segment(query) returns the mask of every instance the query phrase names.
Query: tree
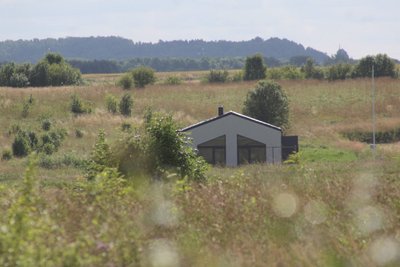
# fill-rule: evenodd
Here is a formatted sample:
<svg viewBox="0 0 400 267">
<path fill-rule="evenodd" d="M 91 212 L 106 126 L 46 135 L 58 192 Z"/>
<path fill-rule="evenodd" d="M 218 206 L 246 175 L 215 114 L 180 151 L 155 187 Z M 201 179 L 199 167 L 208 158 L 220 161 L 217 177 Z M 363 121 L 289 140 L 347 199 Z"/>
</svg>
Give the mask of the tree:
<svg viewBox="0 0 400 267">
<path fill-rule="evenodd" d="M 247 57 L 246 59 L 244 73 L 243 79 L 246 80 L 255 80 L 264 79 L 266 76 L 266 67 L 263 62 L 263 57 L 258 54 L 251 57 Z"/>
<path fill-rule="evenodd" d="M 301 69 L 305 74 L 305 78 L 308 79 L 322 79 L 324 78 L 324 74 L 323 73 L 319 68 L 315 67 L 315 63 L 313 59 L 308 57 L 304 66 L 303 65 Z"/>
<path fill-rule="evenodd" d="M 122 96 L 122 97 L 119 104 L 119 110 L 122 115 L 127 116 L 131 116 L 132 109 L 133 105 L 133 100 L 130 94 L 127 93 Z"/>
<path fill-rule="evenodd" d="M 395 77 L 396 72 L 395 71 L 395 64 L 393 60 L 389 58 L 386 54 L 379 54 L 375 56 L 367 56 L 361 59 L 357 65 L 356 64 L 355 70 L 353 76 L 358 77 L 370 77 L 372 74 L 372 66 L 374 66 L 374 73 L 376 77 L 380 77 L 385 76 Z"/>
<path fill-rule="evenodd" d="M 258 82 L 255 89 L 249 92 L 244 103 L 243 113 L 247 115 L 262 121 L 284 128 L 288 128 L 288 117 L 289 113 L 288 100 L 286 94 L 282 90 L 280 85 L 275 82 L 266 80 L 263 80 Z"/>
<path fill-rule="evenodd" d="M 149 84 L 153 84 L 155 81 L 154 69 L 147 67 L 138 67 L 132 71 L 132 76 L 134 80 L 135 87 L 140 88 L 142 88 Z"/>
</svg>

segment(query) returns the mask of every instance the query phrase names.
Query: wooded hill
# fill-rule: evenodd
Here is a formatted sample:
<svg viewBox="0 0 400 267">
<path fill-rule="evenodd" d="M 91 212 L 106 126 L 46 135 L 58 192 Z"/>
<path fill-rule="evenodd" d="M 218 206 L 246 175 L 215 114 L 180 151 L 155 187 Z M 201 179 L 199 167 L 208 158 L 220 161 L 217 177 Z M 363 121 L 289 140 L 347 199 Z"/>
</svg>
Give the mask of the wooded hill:
<svg viewBox="0 0 400 267">
<path fill-rule="evenodd" d="M 282 62 L 289 62 L 291 58 L 302 56 L 303 57 L 310 57 L 314 59 L 316 63 L 322 64 L 331 59 L 327 54 L 312 48 L 306 48 L 302 45 L 286 39 L 272 38 L 265 40 L 258 37 L 248 41 L 215 41 L 193 40 L 160 41 L 156 43 L 149 43 L 137 42 L 119 37 L 67 37 L 69 38 L 49 39 L 38 40 L 40 39 L 29 40 L 7 41 L 0 42 L 0 62 L 16 62 L 20 63 L 25 62 L 35 63 L 47 53 L 52 52 L 60 53 L 65 59 L 86 60 L 110 60 L 123 61 L 134 58 L 205 58 L 244 57 L 258 53 L 260 53 L 266 57 L 274 58 Z"/>
</svg>

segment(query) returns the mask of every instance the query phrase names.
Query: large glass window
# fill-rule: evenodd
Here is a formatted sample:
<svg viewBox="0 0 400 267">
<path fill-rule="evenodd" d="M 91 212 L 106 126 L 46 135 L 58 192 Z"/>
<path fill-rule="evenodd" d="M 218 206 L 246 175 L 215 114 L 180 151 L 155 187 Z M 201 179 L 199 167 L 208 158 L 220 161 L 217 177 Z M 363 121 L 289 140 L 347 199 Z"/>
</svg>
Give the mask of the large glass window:
<svg viewBox="0 0 400 267">
<path fill-rule="evenodd" d="M 198 145 L 198 154 L 204 158 L 208 163 L 216 165 L 225 165 L 226 163 L 226 139 L 225 135 L 224 135 L 208 141 Z"/>
<path fill-rule="evenodd" d="M 261 162 L 265 162 L 266 160 L 266 145 L 262 143 L 246 137 L 238 135 L 237 137 L 238 153 L 238 164 L 243 164 Z"/>
</svg>

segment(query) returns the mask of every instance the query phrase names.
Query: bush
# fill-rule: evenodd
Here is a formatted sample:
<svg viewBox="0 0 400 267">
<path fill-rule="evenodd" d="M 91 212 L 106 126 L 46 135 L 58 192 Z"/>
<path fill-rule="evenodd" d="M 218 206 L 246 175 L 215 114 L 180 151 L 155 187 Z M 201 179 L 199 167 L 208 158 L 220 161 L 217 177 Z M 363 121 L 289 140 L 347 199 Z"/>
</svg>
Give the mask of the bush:
<svg viewBox="0 0 400 267">
<path fill-rule="evenodd" d="M 254 55 L 254 56 L 246 58 L 243 79 L 246 80 L 255 80 L 264 79 L 266 76 L 266 67 L 263 62 L 263 57 L 260 55 Z"/>
<path fill-rule="evenodd" d="M 288 65 L 290 66 L 279 67 L 273 68 L 268 69 L 267 74 L 268 79 L 277 80 L 291 80 L 304 79 L 304 74 L 297 67 Z"/>
<path fill-rule="evenodd" d="M 280 85 L 274 82 L 266 80 L 262 80 L 257 84 L 256 88 L 252 91 L 248 92 L 246 99 L 244 103 L 243 113 L 247 115 L 262 121 L 284 128 L 288 127 L 288 117 L 289 113 L 288 100 L 286 95 L 282 90 Z"/>
<path fill-rule="evenodd" d="M 353 77 L 372 77 L 372 66 L 374 66 L 374 73 L 375 77 L 387 76 L 391 77 L 395 77 L 396 73 L 395 68 L 395 64 L 393 60 L 389 58 L 386 54 L 379 54 L 375 56 L 367 56 L 361 59 L 354 69 Z"/>
<path fill-rule="evenodd" d="M 12 151 L 8 149 L 6 149 L 2 152 L 2 156 L 1 159 L 4 160 L 11 160 L 12 158 Z"/>
<path fill-rule="evenodd" d="M 132 127 L 132 125 L 126 122 L 124 122 L 123 124 L 122 122 L 121 129 L 122 131 L 127 132 L 131 131 Z"/>
<path fill-rule="evenodd" d="M 80 129 L 75 129 L 75 134 L 76 138 L 82 138 L 84 136 L 84 132 Z"/>
<path fill-rule="evenodd" d="M 243 73 L 242 71 L 238 71 L 234 73 L 232 77 L 232 81 L 234 82 L 238 82 L 243 81 Z"/>
<path fill-rule="evenodd" d="M 165 116 L 153 113 L 147 117 L 141 136 L 136 132 L 128 137 L 127 140 L 123 140 L 114 150 L 113 156 L 118 164 L 118 169 L 123 173 L 128 174 L 133 174 L 143 173 L 150 174 L 158 178 L 162 178 L 166 171 L 176 171 L 182 178 L 186 177 L 192 180 L 200 181 L 205 179 L 206 164 L 203 158 L 198 156 L 192 147 L 186 135 L 178 131 L 178 128 L 171 116 Z"/>
<path fill-rule="evenodd" d="M 155 73 L 153 69 L 152 68 L 144 67 L 138 67 L 131 71 L 132 76 L 134 81 L 135 87 L 140 88 L 142 88 L 149 84 L 153 84 L 155 81 Z"/>
<path fill-rule="evenodd" d="M 42 120 L 41 125 L 42 130 L 47 131 L 49 131 L 51 128 L 52 123 L 50 119 L 46 118 Z"/>
<path fill-rule="evenodd" d="M 103 130 L 101 130 L 98 135 L 94 148 L 92 152 L 89 160 L 86 167 L 86 173 L 85 175 L 88 180 L 93 180 L 99 173 L 103 172 L 106 168 L 111 167 L 111 153 L 110 148 L 105 139 L 105 134 Z"/>
<path fill-rule="evenodd" d="M 178 85 L 182 83 L 182 79 L 180 77 L 176 76 L 168 76 L 165 81 L 164 83 L 167 85 Z"/>
<path fill-rule="evenodd" d="M 127 73 L 120 77 L 120 78 L 117 83 L 118 85 L 124 89 L 131 89 L 132 86 L 134 82 L 131 74 Z"/>
<path fill-rule="evenodd" d="M 106 104 L 108 112 L 109 112 L 114 114 L 118 112 L 118 103 L 116 97 L 114 95 L 108 94 L 106 97 Z"/>
<path fill-rule="evenodd" d="M 73 94 L 71 97 L 71 100 L 70 109 L 72 113 L 77 114 L 91 113 L 91 109 L 92 108 L 88 107 L 88 104 L 83 102 L 77 94 Z"/>
<path fill-rule="evenodd" d="M 352 66 L 349 64 L 337 64 L 329 67 L 327 73 L 327 79 L 331 81 L 338 80 L 338 79 L 343 80 L 349 78 L 351 78 L 352 72 Z"/>
<path fill-rule="evenodd" d="M 209 74 L 206 77 L 207 81 L 210 83 L 223 83 L 227 81 L 228 77 L 229 74 L 227 70 L 210 70 Z"/>
<path fill-rule="evenodd" d="M 121 99 L 119 105 L 119 110 L 122 115 L 127 116 L 131 116 L 132 109 L 133 105 L 133 100 L 130 94 L 124 94 Z"/>
<path fill-rule="evenodd" d="M 17 157 L 22 157 L 26 156 L 30 153 L 32 149 L 31 148 L 30 140 L 27 134 L 26 133 L 21 131 L 17 133 L 12 144 L 12 154 Z"/>
</svg>

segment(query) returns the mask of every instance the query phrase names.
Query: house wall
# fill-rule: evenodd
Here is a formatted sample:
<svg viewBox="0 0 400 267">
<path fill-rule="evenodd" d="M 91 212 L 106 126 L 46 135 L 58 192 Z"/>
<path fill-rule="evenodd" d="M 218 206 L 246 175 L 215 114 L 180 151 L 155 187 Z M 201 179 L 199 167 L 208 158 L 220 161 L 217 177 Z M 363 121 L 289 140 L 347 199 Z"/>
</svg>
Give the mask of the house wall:
<svg viewBox="0 0 400 267">
<path fill-rule="evenodd" d="M 241 135 L 252 139 L 262 143 L 266 144 L 266 158 L 268 163 L 281 163 L 281 131 L 245 119 L 232 114 L 211 122 L 199 126 L 191 129 L 188 132 L 189 136 L 193 139 L 193 147 L 197 148 L 198 145 L 202 143 L 222 135 L 226 135 L 226 166 L 237 166 L 237 135 Z"/>
</svg>

